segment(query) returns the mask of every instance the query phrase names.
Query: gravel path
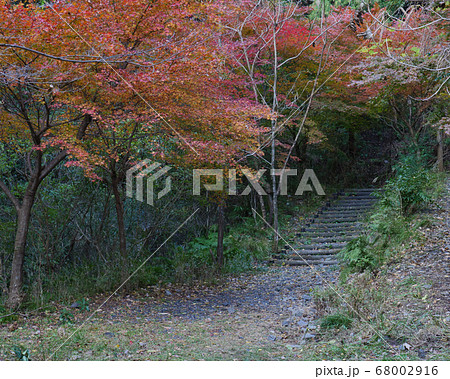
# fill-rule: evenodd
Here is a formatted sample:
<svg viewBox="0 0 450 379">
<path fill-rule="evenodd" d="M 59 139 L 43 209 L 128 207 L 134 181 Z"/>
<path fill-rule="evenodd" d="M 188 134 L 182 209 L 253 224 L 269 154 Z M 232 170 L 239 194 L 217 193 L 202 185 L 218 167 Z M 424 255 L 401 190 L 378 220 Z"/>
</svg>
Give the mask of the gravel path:
<svg viewBox="0 0 450 379">
<path fill-rule="evenodd" d="M 314 287 L 323 285 L 324 281 L 335 282 L 337 270 L 325 269 L 320 274 L 314 269 L 285 267 L 283 268 L 271 268 L 265 273 L 257 275 L 230 279 L 225 289 L 215 293 L 200 294 L 198 298 L 180 298 L 162 305 L 161 310 L 176 315 L 188 317 L 205 316 L 214 312 L 224 312 L 233 313 L 237 311 L 249 312 L 263 310 L 272 314 L 286 313 L 294 308 L 300 302 L 304 305 L 309 305 L 311 298 L 310 294 Z"/>
<path fill-rule="evenodd" d="M 104 306 L 102 312 L 104 316 L 114 322 L 118 322 L 125 317 L 129 319 L 135 318 L 139 322 L 143 319 L 161 319 L 176 318 L 188 320 L 194 320 L 212 318 L 216 315 L 227 314 L 242 314 L 263 311 L 269 317 L 277 318 L 281 317 L 302 318 L 310 320 L 314 318 L 315 310 L 311 305 L 313 289 L 327 283 L 335 283 L 338 275 L 337 269 L 332 267 L 319 268 L 299 267 L 268 267 L 262 272 L 227 278 L 223 284 L 215 286 L 184 287 L 173 285 L 161 289 L 153 287 L 147 292 L 139 296 L 131 295 L 121 299 L 113 299 Z"/>
</svg>

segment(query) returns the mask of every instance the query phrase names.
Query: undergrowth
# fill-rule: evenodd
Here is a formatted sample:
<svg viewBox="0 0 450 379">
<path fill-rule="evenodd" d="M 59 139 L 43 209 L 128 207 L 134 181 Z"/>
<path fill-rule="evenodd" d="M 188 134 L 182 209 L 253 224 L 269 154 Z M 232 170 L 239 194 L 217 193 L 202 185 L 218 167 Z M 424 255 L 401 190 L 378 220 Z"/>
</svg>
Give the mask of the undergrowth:
<svg viewBox="0 0 450 379">
<path fill-rule="evenodd" d="M 267 259 L 270 251 L 270 243 L 268 230 L 263 227 L 262 223 L 256 222 L 252 219 L 248 218 L 243 220 L 241 224 L 231 228 L 224 239 L 224 257 L 225 261 L 222 269 L 222 273 L 239 273 L 247 271 L 253 268 L 256 262 Z M 215 258 L 217 243 L 217 231 L 213 227 L 206 237 L 198 237 L 185 245 L 176 247 L 173 264 L 175 272 L 175 280 L 181 282 L 188 282 L 196 279 L 207 280 L 211 280 L 217 277 L 219 269 L 216 264 Z"/>
<path fill-rule="evenodd" d="M 443 192 L 445 177 L 428 169 L 415 157 L 404 157 L 394 169 L 394 176 L 387 182 L 379 202 L 367 221 L 367 230 L 365 234 L 349 243 L 339 254 L 344 266 L 336 289 L 326 288 L 315 292 L 315 304 L 322 319 L 321 332 L 323 340 L 340 338 L 344 359 L 370 358 L 375 350 L 384 351 L 385 359 L 406 359 L 401 351 L 406 350 L 414 346 L 416 350 L 413 355 L 417 360 L 417 354 L 424 354 L 421 347 L 425 342 L 439 346 L 443 346 L 440 340 L 445 334 L 446 327 L 444 319 L 438 317 L 430 312 L 423 286 L 415 277 L 397 278 L 392 268 L 395 263 L 399 261 L 410 240 L 418 238 L 417 229 L 430 224 L 425 208 Z M 335 356 L 337 346 L 333 343 L 317 349 L 312 347 L 311 356 L 315 359 L 325 359 Z M 436 352 L 435 358 L 439 359 L 449 352 Z M 338 334 L 333 330 L 338 329 Z"/>
<path fill-rule="evenodd" d="M 359 237 L 349 242 L 346 247 L 338 255 L 344 264 L 343 277 L 352 272 L 376 271 L 386 262 L 395 258 L 405 241 L 413 236 L 417 228 L 428 222 L 423 217 L 418 216 L 418 212 L 424 210 L 429 203 L 442 191 L 442 175 L 429 170 L 421 159 L 414 155 L 402 157 L 394 169 L 394 175 L 387 182 L 374 210 L 368 219 L 366 232 Z"/>
</svg>

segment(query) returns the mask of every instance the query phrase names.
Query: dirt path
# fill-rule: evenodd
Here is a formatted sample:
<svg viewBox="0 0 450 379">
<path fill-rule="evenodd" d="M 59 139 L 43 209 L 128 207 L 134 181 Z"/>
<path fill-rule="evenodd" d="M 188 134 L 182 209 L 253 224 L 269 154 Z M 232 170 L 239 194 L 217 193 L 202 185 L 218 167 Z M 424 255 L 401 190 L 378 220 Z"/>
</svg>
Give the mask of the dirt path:
<svg viewBox="0 0 450 379">
<path fill-rule="evenodd" d="M 206 286 L 188 287 L 172 285 L 162 289 L 153 287 L 137 296 L 132 294 L 122 299 L 114 299 L 104 306 L 102 313 L 105 319 L 115 322 L 120 322 L 124 319 L 137 321 L 166 320 L 170 319 L 174 322 L 181 322 L 206 319 L 213 321 L 215 317 L 220 317 L 233 315 L 232 318 L 239 317 L 247 314 L 264 313 L 264 319 L 285 325 L 301 321 L 310 322 L 314 319 L 316 311 L 312 303 L 312 290 L 327 283 L 335 283 L 338 273 L 335 268 L 283 267 L 268 267 L 264 271 L 226 279 L 222 285 L 211 287 Z"/>
</svg>

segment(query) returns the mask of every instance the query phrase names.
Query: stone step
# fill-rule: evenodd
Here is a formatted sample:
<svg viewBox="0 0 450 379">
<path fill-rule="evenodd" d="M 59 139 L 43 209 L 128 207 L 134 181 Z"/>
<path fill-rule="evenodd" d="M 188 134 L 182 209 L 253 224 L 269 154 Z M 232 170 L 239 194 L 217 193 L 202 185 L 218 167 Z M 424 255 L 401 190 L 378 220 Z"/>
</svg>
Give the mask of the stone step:
<svg viewBox="0 0 450 379">
<path fill-rule="evenodd" d="M 337 197 L 333 200 L 333 199 L 328 200 L 332 203 L 332 202 L 347 201 L 358 201 L 362 202 L 367 201 L 378 201 L 379 197 L 372 195 L 341 195 Z"/>
<path fill-rule="evenodd" d="M 349 188 L 347 189 L 343 189 L 338 192 L 339 193 L 376 193 L 381 192 L 384 190 L 381 188 L 375 188 L 357 189 L 353 189 Z"/>
<path fill-rule="evenodd" d="M 315 221 L 311 223 L 311 227 L 313 225 L 334 225 L 349 224 L 354 224 L 359 222 L 364 219 L 360 217 L 361 218 L 347 218 L 343 219 L 329 218 L 325 218 L 315 219 Z"/>
<path fill-rule="evenodd" d="M 351 203 L 356 205 L 361 204 L 361 205 L 365 205 L 368 203 L 372 203 L 377 202 L 377 199 L 363 199 L 359 200 L 354 198 L 349 198 L 347 199 L 343 198 L 339 198 L 337 199 L 332 201 L 328 201 L 322 206 L 335 206 L 341 203 Z"/>
<path fill-rule="evenodd" d="M 338 195 L 349 194 L 358 194 L 367 195 L 379 193 L 380 192 L 372 189 L 369 189 L 361 191 L 361 190 L 344 189 L 337 192 Z"/>
<path fill-rule="evenodd" d="M 313 237 L 309 236 L 305 236 L 297 239 L 294 243 L 294 244 L 298 244 L 303 241 L 309 241 L 314 242 L 314 239 L 323 238 L 349 238 L 353 239 L 361 235 L 361 232 L 357 232 L 353 231 L 353 233 L 351 233 L 344 235 L 336 233 L 330 237 L 329 232 L 327 235 L 321 236 L 317 234 Z M 307 243 L 303 243 L 301 244 L 305 244 Z"/>
<path fill-rule="evenodd" d="M 368 212 L 361 212 L 354 214 L 355 213 L 349 214 L 342 214 L 341 212 L 337 212 L 335 213 L 325 213 L 317 215 L 316 216 L 315 218 L 311 219 L 312 220 L 317 220 L 315 221 L 322 219 L 326 219 L 326 220 L 335 218 L 338 219 L 350 219 L 354 218 L 356 219 L 360 219 L 366 216 L 368 216 Z"/>
<path fill-rule="evenodd" d="M 347 218 L 343 217 L 345 218 L 320 218 L 308 220 L 309 222 L 308 226 L 318 225 L 322 224 L 327 225 L 327 226 L 331 224 L 331 225 L 335 224 L 337 226 L 343 226 L 346 224 L 350 225 L 361 224 L 362 222 L 362 218 Z"/>
<path fill-rule="evenodd" d="M 339 212 L 336 212 L 336 214 L 322 213 L 324 214 L 316 215 L 315 220 L 324 219 L 334 219 L 332 218 L 341 219 L 346 219 L 359 218 L 363 216 L 365 214 L 361 213 L 343 214 Z"/>
<path fill-rule="evenodd" d="M 305 260 L 309 261 L 324 260 L 336 260 L 336 254 L 312 254 L 306 255 L 300 254 L 302 255 L 291 255 L 286 257 L 285 259 L 292 260 Z"/>
<path fill-rule="evenodd" d="M 331 209 L 331 208 L 326 210 L 320 211 L 311 218 L 318 218 L 323 215 L 328 216 L 335 216 L 335 217 L 339 216 L 346 217 L 353 216 L 357 216 L 361 214 L 365 214 L 364 215 L 369 213 L 369 209 L 348 210 L 346 209 Z"/>
<path fill-rule="evenodd" d="M 356 214 L 367 213 L 360 210 L 355 212 L 356 211 L 348 210 L 336 210 L 332 208 L 317 212 L 317 214 L 313 217 L 326 216 L 353 216 Z"/>
<path fill-rule="evenodd" d="M 338 201 L 368 201 L 366 200 L 372 201 L 376 201 L 377 199 L 377 197 L 370 195 L 358 195 L 354 194 L 356 195 L 342 195 L 337 198 Z"/>
<path fill-rule="evenodd" d="M 325 211 L 358 211 L 360 210 L 367 211 L 373 208 L 373 206 L 371 205 L 369 206 L 331 206 L 323 209 L 322 212 Z"/>
<path fill-rule="evenodd" d="M 355 201 L 349 200 L 340 200 L 337 202 L 329 205 L 333 207 L 353 206 L 358 207 L 363 206 L 367 206 L 375 204 L 376 202 L 377 201 L 373 200 Z"/>
<path fill-rule="evenodd" d="M 355 220 L 349 219 L 343 219 L 343 220 L 339 222 L 335 222 L 334 223 L 332 219 L 325 219 L 323 220 L 319 219 L 315 219 L 309 220 L 309 223 L 304 226 L 304 229 L 311 228 L 321 227 L 328 228 L 332 228 L 334 227 L 341 228 L 358 226 L 362 226 L 364 223 L 361 221 L 364 220 L 360 218 Z"/>
<path fill-rule="evenodd" d="M 348 242 L 352 240 L 357 237 L 347 236 L 334 236 L 332 237 L 326 237 L 302 238 L 301 243 L 302 241 L 305 245 L 309 242 L 314 243 L 326 243 L 331 242 L 329 243 L 336 242 Z"/>
<path fill-rule="evenodd" d="M 358 226 L 349 227 L 351 226 L 341 227 L 339 227 L 334 224 L 322 224 L 320 225 L 319 225 L 315 228 L 311 227 L 304 230 L 305 233 L 313 233 L 317 236 L 320 236 L 322 232 L 323 233 L 333 233 L 337 235 L 344 233 L 355 234 L 359 233 L 363 230 Z M 334 225 L 334 229 L 333 227 L 325 227 L 322 225 Z M 297 237 L 297 241 L 303 237 Z"/>
<path fill-rule="evenodd" d="M 311 220 L 311 225 L 341 225 L 341 226 L 345 224 L 349 225 L 353 225 L 357 223 L 362 220 L 359 216 L 359 218 L 353 217 L 355 218 L 317 218 L 313 220 Z"/>
<path fill-rule="evenodd" d="M 343 213 L 341 210 L 336 211 L 334 210 L 332 211 L 328 211 L 315 215 L 316 219 L 321 217 L 322 216 L 326 216 L 326 218 L 328 218 L 335 217 L 340 218 L 361 217 L 361 215 L 365 216 L 369 214 L 369 212 L 365 210 L 351 211 L 352 212 L 347 211 L 343 211 L 347 213 Z"/>
<path fill-rule="evenodd" d="M 320 209 L 317 213 L 332 212 L 357 212 L 362 210 L 363 211 L 368 211 L 372 209 L 374 205 L 356 206 L 341 206 L 334 205 L 324 208 Z"/>
<path fill-rule="evenodd" d="M 313 255 L 317 254 L 322 255 L 334 255 L 343 249 L 339 248 L 328 248 L 330 249 L 307 250 L 309 249 L 294 250 L 296 251 L 291 250 L 289 251 L 285 254 L 278 254 L 278 256 L 282 256 L 285 257 L 295 255 Z"/>
<path fill-rule="evenodd" d="M 335 209 L 331 208 L 316 214 L 319 216 L 323 214 L 333 215 L 337 216 L 341 215 L 345 216 L 354 215 L 365 214 L 363 215 L 369 214 L 371 208 L 367 208 L 351 209 L 341 208 Z"/>
<path fill-rule="evenodd" d="M 324 243 L 308 244 L 304 244 L 295 246 L 295 244 L 293 247 L 296 251 L 300 253 L 302 249 L 303 250 L 322 250 L 332 248 L 339 248 L 341 249 L 346 246 L 347 242 L 331 242 L 329 243 Z"/>
<path fill-rule="evenodd" d="M 348 194 L 343 194 L 336 197 L 337 201 L 347 200 L 356 201 L 374 201 L 378 200 L 378 197 L 374 195 L 368 194 L 352 194 L 346 195 Z"/>
<path fill-rule="evenodd" d="M 337 230 L 335 229 L 328 229 L 321 228 L 323 229 L 315 230 L 306 229 L 301 233 L 296 233 L 296 240 L 316 238 L 342 237 L 349 237 L 359 235 L 363 228 L 357 229 L 353 228 Z"/>
<path fill-rule="evenodd" d="M 340 263 L 336 260 L 328 261 L 311 261 L 291 260 L 273 260 L 272 263 L 276 264 L 294 266 L 304 266 L 325 265 L 337 265 Z"/>
<path fill-rule="evenodd" d="M 313 232 L 315 236 L 320 236 L 322 232 L 323 234 L 324 232 L 324 237 L 326 237 L 333 233 L 333 235 L 331 236 L 338 235 L 344 236 L 347 234 L 353 236 L 354 235 L 360 235 L 360 234 L 363 230 L 360 228 L 354 228 L 338 229 L 324 228 L 320 228 L 318 229 L 309 229 L 305 230 L 305 233 L 310 233 L 307 235 L 311 235 Z M 303 238 L 304 237 L 297 237 L 296 241 L 297 241 Z"/>
<path fill-rule="evenodd" d="M 337 193 L 377 193 L 382 192 L 385 190 L 381 188 L 371 188 L 359 189 L 345 188 L 347 189 L 342 189 Z"/>
<path fill-rule="evenodd" d="M 366 213 L 370 211 L 374 208 L 374 206 L 360 207 L 356 207 L 350 206 L 352 207 L 344 206 L 338 206 L 334 207 L 330 207 L 325 209 L 319 212 L 325 213 L 326 212 L 345 212 L 349 213 L 351 212 L 356 214 L 362 212 Z"/>
<path fill-rule="evenodd" d="M 295 256 L 316 256 L 320 255 L 320 256 L 324 255 L 329 256 L 334 256 L 342 250 L 342 248 L 329 248 L 331 249 L 313 250 L 291 250 L 289 251 L 285 254 L 279 254 L 277 255 L 285 257 L 287 258 Z"/>
<path fill-rule="evenodd" d="M 303 232 L 312 232 L 316 233 L 327 232 L 346 232 L 354 230 L 358 230 L 358 231 L 362 229 L 361 226 L 363 225 L 360 223 L 352 223 L 342 224 L 344 223 L 338 224 L 327 223 L 323 224 L 313 223 L 303 229 Z"/>
<path fill-rule="evenodd" d="M 350 230 L 352 231 L 337 231 L 331 232 L 325 231 L 317 232 L 319 233 L 309 232 L 297 233 L 297 237 L 301 239 L 321 238 L 334 237 L 352 237 L 354 238 L 360 235 L 357 231 Z"/>
<path fill-rule="evenodd" d="M 345 198 L 343 197 L 350 198 L 367 198 L 378 199 L 379 197 L 378 193 L 371 192 L 359 193 L 343 192 L 338 194 L 337 198 Z"/>
</svg>

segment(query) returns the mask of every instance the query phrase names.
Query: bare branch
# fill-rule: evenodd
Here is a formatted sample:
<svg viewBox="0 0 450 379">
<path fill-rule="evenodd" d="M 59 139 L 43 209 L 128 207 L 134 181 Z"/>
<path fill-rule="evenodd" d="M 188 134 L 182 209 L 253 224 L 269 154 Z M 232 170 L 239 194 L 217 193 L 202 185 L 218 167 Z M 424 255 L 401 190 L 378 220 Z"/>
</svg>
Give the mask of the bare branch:
<svg viewBox="0 0 450 379">
<path fill-rule="evenodd" d="M 56 56 L 49 54 L 33 49 L 21 45 L 11 44 L 0 43 L 0 47 L 15 48 L 23 50 L 55 60 L 73 63 L 83 63 L 87 64 L 92 63 L 105 63 L 105 58 L 98 59 L 100 58 L 94 59 L 74 59 L 63 57 Z M 127 61 L 123 60 L 118 61 L 113 59 L 109 58 L 109 63 L 132 63 Z"/>
<path fill-rule="evenodd" d="M 1 180 L 0 181 L 0 187 L 14 206 L 17 212 L 19 210 L 21 206 L 20 202 L 17 198 L 10 190 L 5 183 Z"/>
<path fill-rule="evenodd" d="M 417 98 L 412 98 L 415 100 L 424 101 L 428 101 L 432 99 L 433 97 L 437 96 L 445 85 L 449 82 L 450 78 L 450 76 L 445 79 L 445 80 L 438 88 L 433 94 L 428 97 L 423 99 Z M 447 90 L 448 92 L 448 89 Z"/>
</svg>

